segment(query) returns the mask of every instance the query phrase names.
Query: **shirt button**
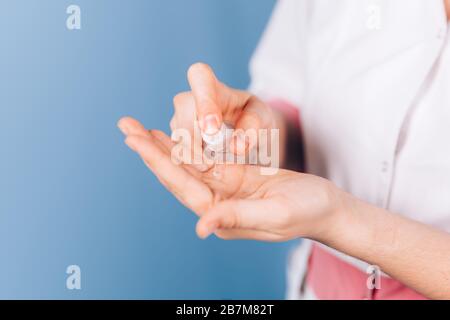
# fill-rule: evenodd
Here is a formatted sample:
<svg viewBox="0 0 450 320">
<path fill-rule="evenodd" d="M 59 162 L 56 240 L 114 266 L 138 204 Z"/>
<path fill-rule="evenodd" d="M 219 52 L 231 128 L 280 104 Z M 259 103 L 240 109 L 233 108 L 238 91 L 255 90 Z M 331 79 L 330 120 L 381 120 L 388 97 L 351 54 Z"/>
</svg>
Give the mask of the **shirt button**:
<svg viewBox="0 0 450 320">
<path fill-rule="evenodd" d="M 444 39 L 444 38 L 446 35 L 447 31 L 445 27 L 441 27 L 438 31 L 437 36 L 438 39 Z"/>
<path fill-rule="evenodd" d="M 387 161 L 383 161 L 381 164 L 381 169 L 382 173 L 387 173 L 389 169 L 389 163 Z"/>
</svg>

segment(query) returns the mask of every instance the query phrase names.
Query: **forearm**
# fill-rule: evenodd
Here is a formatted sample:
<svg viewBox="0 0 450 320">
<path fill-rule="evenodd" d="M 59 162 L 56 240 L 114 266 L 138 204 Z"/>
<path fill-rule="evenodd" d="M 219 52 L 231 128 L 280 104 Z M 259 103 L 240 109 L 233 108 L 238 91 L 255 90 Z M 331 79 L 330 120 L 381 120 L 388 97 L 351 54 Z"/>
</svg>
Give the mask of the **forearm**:
<svg viewBox="0 0 450 320">
<path fill-rule="evenodd" d="M 429 298 L 438 299 L 450 299 L 450 234 L 401 216 L 376 207 L 345 194 L 346 199 L 342 212 L 337 213 L 341 216 L 335 226 L 336 233 L 325 239 L 324 243 L 340 251 L 378 266 L 382 271 Z"/>
</svg>

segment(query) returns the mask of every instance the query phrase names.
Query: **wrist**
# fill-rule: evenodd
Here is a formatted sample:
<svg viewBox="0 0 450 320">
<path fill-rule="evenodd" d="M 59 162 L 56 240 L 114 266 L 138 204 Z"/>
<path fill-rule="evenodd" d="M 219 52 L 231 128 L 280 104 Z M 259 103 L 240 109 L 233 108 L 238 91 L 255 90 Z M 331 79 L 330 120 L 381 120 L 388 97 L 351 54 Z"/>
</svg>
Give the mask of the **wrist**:
<svg viewBox="0 0 450 320">
<path fill-rule="evenodd" d="M 384 230 L 383 226 L 386 226 L 386 216 L 382 214 L 384 211 L 372 206 L 348 193 L 334 186 L 332 198 L 333 204 L 327 222 L 326 220 L 327 230 L 314 240 L 316 240 L 328 246 L 346 254 L 364 259 L 369 262 L 372 261 L 374 256 L 373 251 L 379 250 L 379 231 Z"/>
<path fill-rule="evenodd" d="M 328 205 L 328 209 L 322 220 L 320 222 L 320 227 L 317 227 L 312 239 L 333 247 L 341 240 L 345 238 L 345 236 L 352 232 L 352 227 L 354 224 L 354 219 L 356 200 L 353 196 L 339 188 L 331 182 L 327 181 L 326 189 Z"/>
</svg>

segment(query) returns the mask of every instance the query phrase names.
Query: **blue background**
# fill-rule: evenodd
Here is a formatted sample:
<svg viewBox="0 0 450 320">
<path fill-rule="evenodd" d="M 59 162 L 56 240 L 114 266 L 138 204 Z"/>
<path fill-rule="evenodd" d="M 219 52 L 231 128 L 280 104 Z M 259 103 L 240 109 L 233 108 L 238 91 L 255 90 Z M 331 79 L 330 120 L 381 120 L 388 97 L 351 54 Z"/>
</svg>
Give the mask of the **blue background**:
<svg viewBox="0 0 450 320">
<path fill-rule="evenodd" d="M 221 79 L 233 87 L 245 88 L 248 84 L 248 62 L 271 12 L 274 0 L 189 0 L 96 0 L 48 1 L 0 0 L 0 7 L 0 280 L 0 298 L 58 298 L 62 299 L 95 298 L 194 298 L 228 299 L 251 298 L 283 298 L 285 286 L 285 262 L 290 244 L 272 244 L 240 241 L 224 242 L 213 238 L 203 241 L 197 239 L 194 231 L 196 217 L 173 198 L 125 145 L 115 123 L 122 115 L 133 115 L 147 126 L 167 130 L 172 111 L 172 98 L 176 93 L 188 89 L 184 74 L 191 63 L 201 60 L 212 65 Z M 82 30 L 70 32 L 66 27 L 66 9 L 71 3 L 81 6 Z M 82 290 L 66 290 L 66 267 L 72 264 L 80 265 L 82 272 Z"/>
</svg>

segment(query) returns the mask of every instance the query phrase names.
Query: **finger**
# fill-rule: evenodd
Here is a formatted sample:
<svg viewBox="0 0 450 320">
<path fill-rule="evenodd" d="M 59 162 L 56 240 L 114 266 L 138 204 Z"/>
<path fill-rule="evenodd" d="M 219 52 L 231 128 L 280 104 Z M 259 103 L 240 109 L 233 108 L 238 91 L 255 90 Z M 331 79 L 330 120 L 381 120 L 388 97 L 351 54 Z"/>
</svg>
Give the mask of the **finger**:
<svg viewBox="0 0 450 320">
<path fill-rule="evenodd" d="M 191 87 L 196 104 L 197 115 L 201 130 L 205 133 L 211 135 L 217 133 L 222 123 L 222 109 L 218 100 L 218 81 L 212 70 L 208 65 L 201 63 L 196 63 L 191 66 L 188 71 L 188 80 Z"/>
<path fill-rule="evenodd" d="M 170 151 L 174 145 L 174 142 L 163 132 L 159 130 L 152 130 L 151 129 L 150 134 L 159 141 L 166 152 L 166 153 L 170 153 Z"/>
<path fill-rule="evenodd" d="M 285 241 L 280 235 L 268 232 L 258 230 L 244 229 L 219 229 L 215 231 L 215 235 L 221 239 L 226 240 L 254 240 L 263 241 L 274 242 Z"/>
<path fill-rule="evenodd" d="M 148 136 L 149 134 L 148 132 L 142 124 L 137 120 L 131 117 L 124 117 L 119 120 L 118 125 L 120 129 L 126 136 L 131 135 Z"/>
<path fill-rule="evenodd" d="M 127 137 L 126 142 L 129 147 L 140 155 L 149 168 L 166 187 L 171 192 L 186 206 L 200 215 L 208 209 L 212 199 L 212 194 L 210 190 L 205 184 L 198 180 L 190 174 L 182 167 L 175 164 L 171 161 L 170 154 L 168 154 L 159 146 L 154 137 L 150 134 L 148 137 L 144 137 L 136 135 L 131 135 Z"/>
<path fill-rule="evenodd" d="M 200 238 L 206 238 L 218 229 L 249 229 L 269 232 L 273 229 L 278 227 L 275 217 L 283 210 L 276 202 L 270 199 L 263 199 L 259 200 L 229 200 L 219 203 L 204 215 L 202 217 L 197 224 L 197 233 Z"/>
<path fill-rule="evenodd" d="M 167 136 L 164 132 L 157 130 L 151 130 L 151 134 L 157 139 L 166 152 L 167 154 L 171 154 L 171 156 L 173 156 L 171 151 L 175 144 L 170 137 Z M 203 172 L 198 169 L 202 169 L 201 165 L 197 166 L 195 166 L 196 169 L 189 165 L 183 164 L 183 168 L 189 172 L 190 174 L 199 179 L 202 177 L 201 172 Z"/>
<path fill-rule="evenodd" d="M 189 164 L 193 164 L 196 169 L 202 172 L 207 171 L 210 167 L 204 163 L 201 134 L 196 115 L 194 95 L 190 92 L 183 92 L 176 95 L 173 100 L 175 112 L 173 119 L 171 122 L 172 137 L 185 136 L 178 130 L 187 130 L 189 133 L 189 138 L 187 142 L 183 140 L 179 142 L 185 144 L 190 153 L 190 160 Z M 181 163 L 184 159 L 178 158 Z M 177 157 L 176 153 L 174 157 Z"/>
<path fill-rule="evenodd" d="M 271 129 L 273 126 L 273 119 L 271 109 L 264 103 L 255 97 L 251 97 L 240 113 L 235 125 L 235 131 L 231 141 L 230 148 L 232 152 L 239 155 L 243 155 L 257 145 L 258 141 L 258 136 L 261 129 Z"/>
<path fill-rule="evenodd" d="M 173 97 L 174 115 L 174 125 L 172 129 L 182 128 L 187 129 L 193 134 L 194 133 L 194 129 L 197 123 L 196 106 L 194 97 L 192 92 L 182 92 Z"/>
</svg>

